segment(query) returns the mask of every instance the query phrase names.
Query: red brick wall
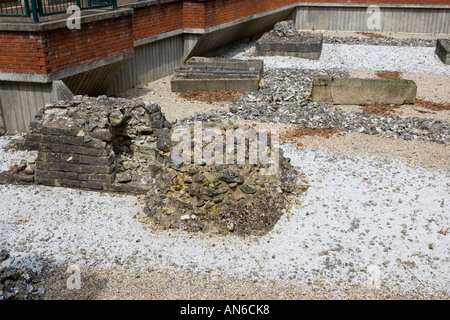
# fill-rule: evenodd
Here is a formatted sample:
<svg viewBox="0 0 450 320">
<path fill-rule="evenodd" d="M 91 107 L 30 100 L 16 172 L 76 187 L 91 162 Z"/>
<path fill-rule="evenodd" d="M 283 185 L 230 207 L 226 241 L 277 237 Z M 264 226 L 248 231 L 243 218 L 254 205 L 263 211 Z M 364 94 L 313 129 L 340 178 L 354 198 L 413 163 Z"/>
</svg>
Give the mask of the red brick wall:
<svg viewBox="0 0 450 320">
<path fill-rule="evenodd" d="M 305 2 L 328 3 L 358 3 L 379 4 L 409 4 L 440 5 L 450 5 L 450 0 L 308 0 L 306 1 L 298 1 L 301 2 Z"/>
<path fill-rule="evenodd" d="M 46 74 L 45 65 L 46 65 L 43 52 L 44 46 L 41 35 L 29 32 L 16 32 L 12 33 L 8 32 L 0 32 L 0 72 L 9 73 Z"/>
<path fill-rule="evenodd" d="M 134 40 L 143 39 L 152 36 L 183 28 L 183 3 L 181 2 L 175 2 L 159 5 L 149 6 L 151 7 L 136 8 L 132 17 L 133 31 L 133 36 Z"/>
<path fill-rule="evenodd" d="M 236 0 L 214 0 L 205 2 L 205 21 L 206 27 L 210 27 L 250 16 L 256 14 L 261 13 L 299 2 L 295 0 L 279 0 L 275 1 L 271 0 L 248 0 L 244 1 Z"/>
<path fill-rule="evenodd" d="M 131 20 L 129 16 L 120 18 L 105 20 L 89 24 L 82 25 L 80 29 L 70 30 L 66 28 L 59 29 L 40 34 L 28 32 L 0 32 L 0 72 L 11 73 L 38 74 L 49 74 L 91 62 L 100 60 L 127 52 L 133 51 L 133 45 Z"/>
<path fill-rule="evenodd" d="M 205 28 L 205 2 L 189 1 L 183 1 L 183 24 L 184 28 Z"/>
<path fill-rule="evenodd" d="M 76 29 L 70 30 L 67 28 L 59 29 L 50 31 L 43 35 L 46 46 L 44 49 L 47 73 L 53 73 L 91 62 L 100 60 L 124 53 L 133 51 L 132 25 L 130 16 L 100 21 L 93 23 L 81 25 L 81 29 Z"/>
<path fill-rule="evenodd" d="M 66 28 L 41 33 L 23 32 L 0 32 L 0 72 L 7 73 L 46 74 L 53 73 L 127 52 L 133 51 L 133 41 L 184 28 L 207 28 L 299 2 L 295 0 L 210 0 L 206 1 L 182 0 L 180 1 L 154 5 L 149 7 L 136 8 L 133 15 L 82 25 L 80 29 L 70 30 Z M 306 0 L 305 2 L 365 3 L 430 4 L 443 4 L 450 5 L 450 0 L 348 0 Z"/>
</svg>

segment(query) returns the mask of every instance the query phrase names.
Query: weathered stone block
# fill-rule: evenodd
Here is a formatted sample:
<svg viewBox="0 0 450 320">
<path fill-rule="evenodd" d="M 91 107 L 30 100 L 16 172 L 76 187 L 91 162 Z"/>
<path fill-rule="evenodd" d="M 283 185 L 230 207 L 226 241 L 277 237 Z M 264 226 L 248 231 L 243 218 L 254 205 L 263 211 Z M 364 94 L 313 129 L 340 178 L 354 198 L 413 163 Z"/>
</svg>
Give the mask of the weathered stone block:
<svg viewBox="0 0 450 320">
<path fill-rule="evenodd" d="M 290 39 L 286 39 L 278 37 L 264 37 L 257 41 L 256 46 L 256 54 L 260 56 L 290 56 L 307 59 L 315 60 L 319 59 L 322 51 L 323 39 L 323 34 L 302 34 L 297 37 Z"/>
<path fill-rule="evenodd" d="M 403 104 L 414 104 L 417 92 L 417 87 L 414 81 L 402 79 L 370 79 L 348 78 L 338 78 L 327 76 L 316 76 L 313 82 L 312 99 L 316 102 L 325 102 L 329 103 L 349 105 L 353 104 L 358 105 L 377 105 L 394 104 L 398 105 Z"/>
<path fill-rule="evenodd" d="M 450 64 L 450 39 L 438 39 L 436 42 L 436 48 L 435 52 L 438 57 L 446 64 Z"/>
</svg>

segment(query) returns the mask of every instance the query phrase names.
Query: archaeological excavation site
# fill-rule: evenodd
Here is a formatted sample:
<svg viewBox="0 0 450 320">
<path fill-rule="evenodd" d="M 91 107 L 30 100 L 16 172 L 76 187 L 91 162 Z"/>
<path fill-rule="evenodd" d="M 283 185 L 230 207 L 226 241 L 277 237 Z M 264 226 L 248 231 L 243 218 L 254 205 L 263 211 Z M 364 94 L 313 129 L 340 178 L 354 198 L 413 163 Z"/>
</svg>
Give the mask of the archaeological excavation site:
<svg viewBox="0 0 450 320">
<path fill-rule="evenodd" d="M 312 1 L 167 0 L 85 2 L 25 0 L 21 2 L 0 0 L 0 300 L 342 300 L 449 300 L 450 273 L 450 161 L 450 3 L 446 0 L 426 1 Z M 65 11 L 70 4 L 78 6 L 80 16 Z"/>
</svg>

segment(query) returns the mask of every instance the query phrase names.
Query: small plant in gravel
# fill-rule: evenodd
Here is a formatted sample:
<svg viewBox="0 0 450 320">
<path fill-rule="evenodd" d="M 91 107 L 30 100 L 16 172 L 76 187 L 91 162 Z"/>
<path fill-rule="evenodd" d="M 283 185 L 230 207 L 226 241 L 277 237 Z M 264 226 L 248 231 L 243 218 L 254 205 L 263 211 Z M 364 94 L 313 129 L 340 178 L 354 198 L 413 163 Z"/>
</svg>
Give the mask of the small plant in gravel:
<svg viewBox="0 0 450 320">
<path fill-rule="evenodd" d="M 428 249 L 433 250 L 434 248 L 434 244 L 433 243 L 429 243 L 428 245 Z"/>
</svg>

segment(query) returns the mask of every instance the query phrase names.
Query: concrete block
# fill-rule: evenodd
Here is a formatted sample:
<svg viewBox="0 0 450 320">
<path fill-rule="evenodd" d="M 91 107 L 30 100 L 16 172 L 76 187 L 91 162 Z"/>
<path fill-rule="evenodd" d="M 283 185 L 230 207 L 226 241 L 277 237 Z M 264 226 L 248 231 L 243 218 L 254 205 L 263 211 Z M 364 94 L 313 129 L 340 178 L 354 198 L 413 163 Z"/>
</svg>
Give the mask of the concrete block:
<svg viewBox="0 0 450 320">
<path fill-rule="evenodd" d="M 313 60 L 318 60 L 321 56 L 323 41 L 323 34 L 302 34 L 301 36 L 291 39 L 285 39 L 277 37 L 264 37 L 257 41 L 256 46 L 256 55 L 261 56 L 290 56 Z"/>
<path fill-rule="evenodd" d="M 312 97 L 313 101 L 347 105 L 353 104 L 358 105 L 379 105 L 394 104 L 398 105 L 403 104 L 414 104 L 417 92 L 417 87 L 414 81 L 402 79 L 370 79 L 348 78 L 338 78 L 327 76 L 316 76 L 313 82 Z"/>
<path fill-rule="evenodd" d="M 438 39 L 436 42 L 436 48 L 435 52 L 436 54 L 443 62 L 444 63 L 448 65 L 450 64 L 450 39 Z"/>
<path fill-rule="evenodd" d="M 176 67 L 174 76 L 172 77 L 171 86 L 173 92 L 196 91 L 217 91 L 224 90 L 229 91 L 254 92 L 259 90 L 259 84 L 263 71 L 263 60 L 244 60 L 220 58 L 193 57 L 187 61 L 185 66 Z"/>
<path fill-rule="evenodd" d="M 264 68 L 264 61 L 259 59 L 251 59 L 247 60 L 235 59 L 223 58 L 215 57 L 211 58 L 207 57 L 193 57 L 188 60 L 184 63 L 188 66 L 207 66 L 231 68 L 242 68 L 246 69 L 253 68 L 260 70 L 260 75 L 262 75 Z"/>
</svg>

